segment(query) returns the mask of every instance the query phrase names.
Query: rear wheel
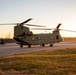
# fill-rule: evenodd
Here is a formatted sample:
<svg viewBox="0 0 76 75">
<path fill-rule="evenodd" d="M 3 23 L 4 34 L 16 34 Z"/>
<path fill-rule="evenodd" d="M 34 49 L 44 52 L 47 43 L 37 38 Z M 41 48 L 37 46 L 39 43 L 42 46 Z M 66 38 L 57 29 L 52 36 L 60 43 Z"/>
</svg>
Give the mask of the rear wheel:
<svg viewBox="0 0 76 75">
<path fill-rule="evenodd" d="M 28 45 L 28 48 L 31 48 L 31 45 Z"/>
<path fill-rule="evenodd" d="M 20 47 L 22 48 L 23 46 L 21 43 Z"/>
<path fill-rule="evenodd" d="M 53 47 L 53 44 L 50 44 L 50 47 Z"/>
<path fill-rule="evenodd" d="M 42 47 L 46 46 L 44 45 L 46 44 L 42 44 Z"/>
</svg>

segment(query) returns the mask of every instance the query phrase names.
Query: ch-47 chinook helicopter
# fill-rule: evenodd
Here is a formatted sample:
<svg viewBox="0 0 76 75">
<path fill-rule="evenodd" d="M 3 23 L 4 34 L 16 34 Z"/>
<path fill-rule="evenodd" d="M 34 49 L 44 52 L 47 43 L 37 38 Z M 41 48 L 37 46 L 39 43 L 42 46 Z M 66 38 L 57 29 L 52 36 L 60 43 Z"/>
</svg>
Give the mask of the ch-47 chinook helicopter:
<svg viewBox="0 0 76 75">
<path fill-rule="evenodd" d="M 63 41 L 62 40 L 62 38 L 59 32 L 59 28 L 61 24 L 59 24 L 53 32 L 52 34 L 50 33 L 46 34 L 48 33 L 44 34 L 33 34 L 32 30 L 31 32 L 30 29 L 27 27 L 23 25 L 32 19 L 31 18 L 21 23 L 17 24 L 18 25 L 14 27 L 14 39 L 16 40 L 17 44 L 20 44 L 20 47 L 23 47 L 23 45 L 28 45 L 29 49 L 31 46 L 32 45 L 40 45 L 45 46 L 45 44 L 50 44 L 51 48 L 55 42 L 56 43 Z M 25 24 L 28 25 L 30 24 Z M 32 26 L 34 26 L 33 24 Z M 36 24 L 36 26 L 37 26 L 37 25 Z M 38 24 L 38 26 L 39 26 L 39 25 Z"/>
<path fill-rule="evenodd" d="M 20 47 L 23 47 L 23 45 L 28 45 L 29 49 L 31 46 L 32 45 L 40 45 L 45 46 L 45 44 L 50 44 L 51 48 L 55 42 L 56 43 L 63 41 L 62 40 L 62 38 L 59 32 L 59 28 L 61 24 L 59 24 L 53 32 L 52 34 L 50 33 L 46 34 L 48 33 L 44 34 L 33 34 L 32 30 L 31 32 L 30 29 L 27 27 L 23 25 L 32 19 L 31 18 L 21 23 L 17 24 L 18 25 L 14 27 L 14 39 L 16 40 L 17 44 L 20 44 Z M 28 25 L 30 24 L 25 24 Z M 36 26 L 37 26 L 37 25 L 36 24 Z"/>
<path fill-rule="evenodd" d="M 2 38 L 0 38 L 0 45 L 5 44 L 5 40 Z"/>
<path fill-rule="evenodd" d="M 25 21 L 21 23 L 15 23 L 10 25 L 16 25 L 14 28 L 14 37 L 13 37 L 17 44 L 19 44 L 22 49 L 23 45 L 28 45 L 29 49 L 31 46 L 32 45 L 38 45 L 45 46 L 45 44 L 50 44 L 50 47 L 52 47 L 54 43 L 58 43 L 62 41 L 62 38 L 59 32 L 61 30 L 59 28 L 61 24 L 58 24 L 56 28 L 54 29 L 52 33 L 38 34 L 33 34 L 32 30 L 31 32 L 29 28 L 30 27 L 26 27 L 29 26 L 34 26 L 45 27 L 40 25 L 39 25 L 26 24 L 26 23 L 30 21 L 31 19 L 32 21 L 31 17 L 30 19 L 28 19 Z M 43 28 L 42 30 L 50 30 L 52 29 L 47 29 Z M 7 24 L 0 24 L 1 25 L 9 25 Z M 25 23 L 27 26 L 23 26 L 25 25 Z M 40 30 L 40 29 L 39 28 L 39 30 Z M 66 31 L 66 30 L 65 29 L 65 31 Z"/>
</svg>

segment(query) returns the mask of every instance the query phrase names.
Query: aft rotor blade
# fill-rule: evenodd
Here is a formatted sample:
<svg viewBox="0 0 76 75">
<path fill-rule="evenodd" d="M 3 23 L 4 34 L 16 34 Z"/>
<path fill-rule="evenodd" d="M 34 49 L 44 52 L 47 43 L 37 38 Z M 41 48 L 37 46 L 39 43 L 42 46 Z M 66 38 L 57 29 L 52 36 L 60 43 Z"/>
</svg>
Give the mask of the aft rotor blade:
<svg viewBox="0 0 76 75">
<path fill-rule="evenodd" d="M 56 27 L 56 29 L 60 29 L 59 28 L 61 25 L 61 23 L 57 25 L 59 26 Z"/>
<path fill-rule="evenodd" d="M 31 18 L 30 18 L 25 21 L 19 24 L 22 25 L 30 21 L 31 20 L 33 19 Z"/>
<path fill-rule="evenodd" d="M 47 27 L 45 26 L 39 25 L 27 24 L 25 25 L 29 26 L 33 26 L 42 27 Z"/>
<path fill-rule="evenodd" d="M 59 30 L 71 32 L 75 32 L 76 34 L 76 31 L 68 30 L 63 29 L 59 29 Z"/>
</svg>

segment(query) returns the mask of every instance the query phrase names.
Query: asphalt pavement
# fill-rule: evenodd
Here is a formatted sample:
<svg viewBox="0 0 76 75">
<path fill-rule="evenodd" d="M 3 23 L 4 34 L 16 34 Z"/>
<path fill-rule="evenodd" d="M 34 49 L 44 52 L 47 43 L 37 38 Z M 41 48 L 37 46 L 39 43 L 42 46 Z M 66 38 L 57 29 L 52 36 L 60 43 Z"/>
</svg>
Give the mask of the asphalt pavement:
<svg viewBox="0 0 76 75">
<path fill-rule="evenodd" d="M 23 48 L 19 48 L 21 47 L 17 44 L 15 43 L 8 43 L 4 45 L 0 45 L 0 57 L 5 56 L 13 55 L 13 54 L 26 53 L 35 52 L 39 52 L 45 50 L 51 50 L 49 51 L 61 49 L 72 48 L 76 48 L 76 42 L 61 42 L 59 43 L 55 43 L 53 47 L 51 47 L 48 45 L 47 45 L 43 47 L 39 45 L 33 46 L 32 44 L 31 48 L 28 48 L 28 46 L 23 46 Z"/>
</svg>

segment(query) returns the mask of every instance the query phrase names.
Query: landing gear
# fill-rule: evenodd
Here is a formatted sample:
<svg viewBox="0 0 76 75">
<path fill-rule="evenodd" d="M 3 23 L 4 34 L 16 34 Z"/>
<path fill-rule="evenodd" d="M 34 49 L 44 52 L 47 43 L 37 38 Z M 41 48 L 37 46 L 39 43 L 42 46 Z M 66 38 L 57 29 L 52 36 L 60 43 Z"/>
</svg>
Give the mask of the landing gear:
<svg viewBox="0 0 76 75">
<path fill-rule="evenodd" d="M 31 48 L 31 45 L 28 45 L 28 48 Z"/>
<path fill-rule="evenodd" d="M 46 44 L 42 44 L 42 47 L 46 46 L 44 45 Z"/>
<path fill-rule="evenodd" d="M 23 46 L 21 43 L 20 45 L 21 49 Z"/>
<path fill-rule="evenodd" d="M 53 47 L 53 44 L 50 44 L 50 47 Z"/>
</svg>

